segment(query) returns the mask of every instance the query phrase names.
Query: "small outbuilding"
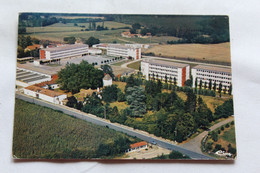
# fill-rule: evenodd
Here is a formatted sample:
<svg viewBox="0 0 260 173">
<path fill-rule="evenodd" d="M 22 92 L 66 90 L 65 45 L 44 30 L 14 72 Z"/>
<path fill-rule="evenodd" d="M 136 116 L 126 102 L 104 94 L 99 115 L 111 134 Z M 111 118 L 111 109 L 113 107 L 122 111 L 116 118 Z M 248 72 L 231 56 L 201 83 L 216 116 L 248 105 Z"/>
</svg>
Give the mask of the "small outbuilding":
<svg viewBox="0 0 260 173">
<path fill-rule="evenodd" d="M 144 149 L 146 149 L 148 146 L 147 142 L 143 141 L 141 142 L 135 143 L 130 145 L 130 148 L 126 150 L 126 152 L 130 152 L 137 151 Z"/>
<path fill-rule="evenodd" d="M 103 84 L 104 88 L 106 86 L 111 86 L 112 84 L 112 77 L 108 74 L 107 73 L 103 79 Z"/>
</svg>

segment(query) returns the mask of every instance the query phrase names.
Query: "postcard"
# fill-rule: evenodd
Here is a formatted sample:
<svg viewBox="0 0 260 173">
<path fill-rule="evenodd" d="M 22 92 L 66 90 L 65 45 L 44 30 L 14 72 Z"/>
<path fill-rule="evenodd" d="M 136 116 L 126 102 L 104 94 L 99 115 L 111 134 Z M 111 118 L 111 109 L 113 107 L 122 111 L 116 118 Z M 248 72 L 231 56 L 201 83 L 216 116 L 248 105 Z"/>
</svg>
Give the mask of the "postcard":
<svg viewBox="0 0 260 173">
<path fill-rule="evenodd" d="M 237 155 L 233 103 L 231 58 L 230 53 L 229 16 L 219 15 L 148 15 L 104 14 L 50 13 L 20 13 L 18 27 L 15 107 L 13 141 L 13 159 L 123 159 L 134 160 L 143 159 L 166 160 L 170 159 L 191 160 L 235 160 Z"/>
</svg>

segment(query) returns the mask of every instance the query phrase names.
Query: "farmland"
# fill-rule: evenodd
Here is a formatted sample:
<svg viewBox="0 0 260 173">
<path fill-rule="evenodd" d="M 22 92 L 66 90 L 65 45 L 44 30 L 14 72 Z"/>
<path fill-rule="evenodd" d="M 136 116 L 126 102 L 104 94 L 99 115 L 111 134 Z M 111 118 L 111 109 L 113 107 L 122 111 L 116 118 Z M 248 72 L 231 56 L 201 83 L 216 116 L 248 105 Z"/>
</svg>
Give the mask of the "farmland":
<svg viewBox="0 0 260 173">
<path fill-rule="evenodd" d="M 92 158 L 96 156 L 96 151 L 100 145 L 108 142 L 112 142 L 120 138 L 126 138 L 135 143 L 136 139 L 110 129 L 92 124 L 78 119 L 73 118 L 60 112 L 47 108 L 36 105 L 17 99 L 16 98 L 14 127 L 13 146 L 13 155 L 17 158 L 48 158 L 52 159 L 65 158 Z"/>
<path fill-rule="evenodd" d="M 152 52 L 153 53 L 157 56 L 171 57 L 175 57 L 188 59 L 193 59 L 201 61 L 214 62 L 220 62 L 229 63 L 231 62 L 230 55 L 230 43 L 222 43 L 218 44 L 186 44 L 166 45 L 157 45 L 152 47 L 148 49 L 143 50 L 142 49 L 143 53 L 148 53 Z"/>
<path fill-rule="evenodd" d="M 124 31 L 127 29 L 123 29 L 111 30 L 111 28 L 116 28 L 127 27 L 131 26 L 122 23 L 107 21 L 108 22 L 104 22 L 104 27 L 108 27 L 109 30 L 95 31 L 80 31 L 83 29 L 88 28 L 89 23 L 78 23 L 78 26 L 74 26 L 74 23 L 68 23 L 64 24 L 62 23 L 58 23 L 51 25 L 43 27 L 27 27 L 26 30 L 29 36 L 42 40 L 46 40 L 47 39 L 53 41 L 57 41 L 62 42 L 64 37 L 73 36 L 77 38 L 86 39 L 87 39 L 91 36 L 93 36 L 100 39 L 101 42 L 111 42 L 116 41 L 117 43 L 128 42 L 127 40 L 123 41 L 119 39 L 117 39 L 121 37 L 120 33 Z M 97 22 L 96 25 L 102 25 L 102 22 Z"/>
</svg>

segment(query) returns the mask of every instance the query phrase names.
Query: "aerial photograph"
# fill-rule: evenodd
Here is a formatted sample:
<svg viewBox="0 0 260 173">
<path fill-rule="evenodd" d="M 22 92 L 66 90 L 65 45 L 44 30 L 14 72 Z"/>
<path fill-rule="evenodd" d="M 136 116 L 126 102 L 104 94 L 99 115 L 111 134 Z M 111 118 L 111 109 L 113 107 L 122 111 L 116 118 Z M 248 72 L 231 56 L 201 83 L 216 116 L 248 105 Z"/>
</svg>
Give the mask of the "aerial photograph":
<svg viewBox="0 0 260 173">
<path fill-rule="evenodd" d="M 237 156 L 233 103 L 229 21 L 229 17 L 224 15 L 172 15 L 106 14 L 62 13 L 31 13 L 27 12 L 18 14 L 17 41 L 17 47 L 16 84 L 12 155 L 13 159 L 59 159 L 96 160 L 101 159 L 134 160 L 235 160 Z"/>
</svg>

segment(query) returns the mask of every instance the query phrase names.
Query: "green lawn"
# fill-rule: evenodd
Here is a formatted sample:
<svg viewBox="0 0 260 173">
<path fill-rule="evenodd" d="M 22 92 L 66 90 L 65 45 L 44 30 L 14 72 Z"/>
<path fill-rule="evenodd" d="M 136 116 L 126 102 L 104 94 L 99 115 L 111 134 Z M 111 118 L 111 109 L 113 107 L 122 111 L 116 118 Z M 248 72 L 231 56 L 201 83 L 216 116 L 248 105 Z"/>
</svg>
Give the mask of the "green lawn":
<svg viewBox="0 0 260 173">
<path fill-rule="evenodd" d="M 221 137 L 226 141 L 227 141 L 232 144 L 236 144 L 235 133 L 235 127 L 234 126 L 229 130 L 224 132 L 224 133 Z"/>
<path fill-rule="evenodd" d="M 17 99 L 16 98 L 15 109 L 14 129 L 13 138 L 13 155 L 17 158 L 50 158 L 54 159 L 63 158 L 91 158 L 95 157 L 95 153 L 101 143 L 102 144 L 108 142 L 114 141 L 120 137 L 129 138 L 133 143 L 137 140 L 119 132 L 78 119 L 69 116 L 63 113 L 48 108 L 33 104 Z"/>
<path fill-rule="evenodd" d="M 141 61 L 138 61 L 127 65 L 127 67 L 132 68 L 138 70 L 139 70 L 141 65 Z"/>
</svg>

